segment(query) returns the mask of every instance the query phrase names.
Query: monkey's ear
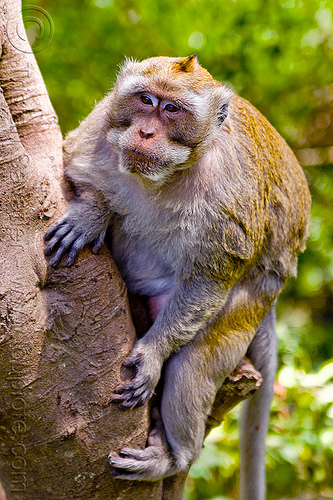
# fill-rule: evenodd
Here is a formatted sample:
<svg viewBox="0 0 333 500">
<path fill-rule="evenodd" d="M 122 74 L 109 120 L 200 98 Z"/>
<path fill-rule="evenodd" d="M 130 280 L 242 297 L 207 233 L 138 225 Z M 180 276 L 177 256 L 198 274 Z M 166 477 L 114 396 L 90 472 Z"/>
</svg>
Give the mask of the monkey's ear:
<svg viewBox="0 0 333 500">
<path fill-rule="evenodd" d="M 228 88 L 224 86 L 221 88 L 220 103 L 217 110 L 217 114 L 218 124 L 219 126 L 224 122 L 228 115 L 228 109 L 230 101 L 233 95 L 233 92 Z"/>
<path fill-rule="evenodd" d="M 193 71 L 195 63 L 198 63 L 197 55 L 195 54 L 192 55 L 187 57 L 176 63 L 176 66 L 178 71 L 189 72 Z"/>
<path fill-rule="evenodd" d="M 229 102 L 224 104 L 218 109 L 217 115 L 218 121 L 218 125 L 221 125 L 228 115 L 228 106 Z"/>
</svg>

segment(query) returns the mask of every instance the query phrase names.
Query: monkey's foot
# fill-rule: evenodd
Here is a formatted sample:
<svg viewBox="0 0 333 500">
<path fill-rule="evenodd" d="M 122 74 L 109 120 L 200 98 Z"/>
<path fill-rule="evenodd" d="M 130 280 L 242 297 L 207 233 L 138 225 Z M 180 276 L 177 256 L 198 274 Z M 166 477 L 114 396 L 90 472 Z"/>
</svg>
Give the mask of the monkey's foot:
<svg viewBox="0 0 333 500">
<path fill-rule="evenodd" d="M 148 439 L 148 447 L 143 450 L 128 448 L 123 449 L 119 454 L 112 452 L 109 455 L 109 462 L 113 469 L 113 474 L 116 478 L 130 480 L 135 480 L 156 481 L 168 476 L 175 474 L 178 470 L 170 448 L 165 438 L 162 422 L 158 421 L 150 433 Z"/>
</svg>

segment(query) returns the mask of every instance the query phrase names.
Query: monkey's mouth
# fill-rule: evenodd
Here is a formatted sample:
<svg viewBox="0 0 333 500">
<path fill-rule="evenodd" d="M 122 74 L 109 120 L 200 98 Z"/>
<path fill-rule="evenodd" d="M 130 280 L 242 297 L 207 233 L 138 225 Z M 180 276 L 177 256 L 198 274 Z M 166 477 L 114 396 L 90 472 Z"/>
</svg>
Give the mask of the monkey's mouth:
<svg viewBox="0 0 333 500">
<path fill-rule="evenodd" d="M 125 149 L 125 154 L 130 158 L 131 158 L 136 161 L 150 161 L 158 163 L 163 163 L 160 158 L 137 149 Z"/>
<path fill-rule="evenodd" d="M 125 167 L 128 170 L 133 173 L 138 173 L 144 175 L 148 175 L 157 171 L 166 166 L 166 162 L 155 156 L 139 150 L 133 149 L 125 149 L 123 152 L 123 163 Z"/>
</svg>

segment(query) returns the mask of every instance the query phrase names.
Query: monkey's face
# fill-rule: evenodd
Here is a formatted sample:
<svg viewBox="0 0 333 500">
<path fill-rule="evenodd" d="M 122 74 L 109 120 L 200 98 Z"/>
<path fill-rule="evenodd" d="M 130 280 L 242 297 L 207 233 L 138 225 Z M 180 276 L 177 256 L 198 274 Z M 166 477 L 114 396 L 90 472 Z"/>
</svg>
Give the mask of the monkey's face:
<svg viewBox="0 0 333 500">
<path fill-rule="evenodd" d="M 118 113 L 121 109 L 121 115 L 125 120 L 117 126 L 113 126 L 108 133 L 108 139 L 114 147 L 118 149 L 120 158 L 120 163 L 119 167 L 122 172 L 136 173 L 153 180 L 160 180 L 170 175 L 175 169 L 184 166 L 189 159 L 193 148 L 186 138 L 185 128 L 189 118 L 185 110 L 178 101 L 171 101 L 146 91 L 129 95 L 123 100 L 118 100 Z M 111 120 L 111 125 L 115 124 Z"/>
<path fill-rule="evenodd" d="M 186 168 L 196 160 L 214 140 L 221 122 L 222 110 L 226 109 L 232 93 L 217 82 L 192 57 L 183 59 L 156 58 L 137 63 L 127 63 L 118 78 L 113 95 L 110 113 L 110 128 L 106 137 L 119 154 L 119 168 L 121 172 L 138 174 L 154 181 L 163 181 L 170 177 L 176 170 Z"/>
</svg>

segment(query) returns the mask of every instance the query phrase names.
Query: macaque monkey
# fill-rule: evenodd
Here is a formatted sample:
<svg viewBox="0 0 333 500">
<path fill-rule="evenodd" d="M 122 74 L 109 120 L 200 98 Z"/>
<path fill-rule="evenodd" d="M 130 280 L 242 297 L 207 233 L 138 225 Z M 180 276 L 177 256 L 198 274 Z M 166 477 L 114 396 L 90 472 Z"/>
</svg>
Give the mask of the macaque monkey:
<svg viewBox="0 0 333 500">
<path fill-rule="evenodd" d="M 74 187 L 75 195 L 66 213 L 47 231 L 45 252 L 54 266 L 67 254 L 66 264 L 71 265 L 81 248 L 90 242 L 94 253 L 100 249 L 109 226 L 112 236 L 112 253 L 129 291 L 146 297 L 153 323 L 145 335 L 139 339 L 124 364 L 135 368 L 135 378 L 115 389 L 113 400 L 124 410 L 145 404 L 152 396 L 163 371 L 163 389 L 160 407 L 160 418 L 148 439 L 148 446 L 142 450 L 127 448 L 109 457 L 115 476 L 125 479 L 157 480 L 188 468 L 198 455 L 203 443 L 206 422 L 219 387 L 246 353 L 264 376 L 262 388 L 246 403 L 242 424 L 241 448 L 242 452 L 241 495 L 242 500 L 261 500 L 265 498 L 264 444 L 276 365 L 276 345 L 274 325 L 274 303 L 288 278 L 296 275 L 297 254 L 304 249 L 308 230 L 310 199 L 305 177 L 293 153 L 277 132 L 251 104 L 214 79 L 199 63 L 195 55 L 183 58 L 156 57 L 140 62 L 127 60 L 121 69 L 113 89 L 78 127 L 67 136 L 64 147 L 65 174 Z"/>
</svg>

